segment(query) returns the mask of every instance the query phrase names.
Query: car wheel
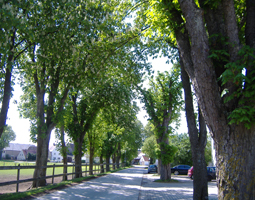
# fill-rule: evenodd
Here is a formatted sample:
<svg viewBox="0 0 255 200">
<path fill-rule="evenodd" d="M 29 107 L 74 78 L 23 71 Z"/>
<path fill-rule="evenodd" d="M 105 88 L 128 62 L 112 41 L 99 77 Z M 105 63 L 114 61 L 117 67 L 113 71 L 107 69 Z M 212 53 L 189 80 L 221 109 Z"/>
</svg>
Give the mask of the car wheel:
<svg viewBox="0 0 255 200">
<path fill-rule="evenodd" d="M 212 179 L 212 177 L 210 176 L 208 176 L 208 181 L 211 181 Z"/>
<path fill-rule="evenodd" d="M 180 172 L 176 171 L 175 170 L 174 175 L 179 175 L 179 173 Z"/>
</svg>

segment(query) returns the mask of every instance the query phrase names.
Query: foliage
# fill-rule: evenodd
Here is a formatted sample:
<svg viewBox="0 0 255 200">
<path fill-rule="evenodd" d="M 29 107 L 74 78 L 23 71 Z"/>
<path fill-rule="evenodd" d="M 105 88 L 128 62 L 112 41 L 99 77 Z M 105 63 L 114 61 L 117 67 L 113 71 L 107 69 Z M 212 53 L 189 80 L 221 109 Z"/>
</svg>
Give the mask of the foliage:
<svg viewBox="0 0 255 200">
<path fill-rule="evenodd" d="M 177 151 L 178 150 L 176 146 L 167 144 L 165 142 L 161 142 L 160 144 L 159 142 L 159 147 L 161 147 L 156 150 L 157 157 L 162 160 L 163 165 L 166 165 L 173 162 L 174 156 Z"/>
<path fill-rule="evenodd" d="M 155 136 L 156 135 L 152 135 L 152 136 L 146 138 L 144 142 L 143 141 L 142 152 L 144 153 L 151 158 L 151 159 L 156 160 L 157 156 L 156 152 L 157 146 L 157 142 Z"/>
<path fill-rule="evenodd" d="M 237 107 L 230 113 L 229 117 L 230 121 L 230 124 L 236 123 L 234 124 L 244 123 L 246 128 L 250 128 L 254 123 L 255 110 L 254 106 L 249 103 L 254 102 L 255 94 L 254 87 L 252 84 L 255 80 L 254 71 L 247 73 L 247 69 L 248 71 L 251 66 L 254 66 L 255 62 L 254 49 L 247 45 L 243 46 L 239 52 L 240 59 L 235 62 L 230 62 L 226 65 L 226 69 L 221 77 L 223 87 L 229 81 L 233 82 L 237 86 L 238 86 L 237 90 L 225 98 L 224 101 L 226 103 L 234 99 L 239 99 Z M 229 92 L 226 88 L 221 96 L 223 96 Z"/>
<path fill-rule="evenodd" d="M 28 161 L 35 161 L 36 159 L 36 155 L 34 154 L 28 153 L 27 158 Z"/>
<path fill-rule="evenodd" d="M 190 142 L 188 134 L 176 134 L 172 136 L 170 136 L 170 138 L 171 144 L 175 146 L 177 149 L 177 151 L 175 155 L 172 163 L 173 165 L 184 164 L 192 166 L 192 155 Z"/>
<path fill-rule="evenodd" d="M 6 146 L 7 148 L 10 142 L 15 140 L 16 136 L 15 132 L 13 131 L 11 126 L 6 126 L 4 131 L 0 139 L 0 150 L 4 149 Z"/>
</svg>

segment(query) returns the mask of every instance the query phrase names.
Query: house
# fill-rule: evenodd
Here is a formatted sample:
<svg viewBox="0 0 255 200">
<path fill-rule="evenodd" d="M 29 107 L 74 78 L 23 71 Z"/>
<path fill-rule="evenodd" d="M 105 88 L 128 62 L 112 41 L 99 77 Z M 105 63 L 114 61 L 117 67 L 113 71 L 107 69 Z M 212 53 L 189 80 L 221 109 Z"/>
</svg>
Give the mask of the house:
<svg viewBox="0 0 255 200">
<path fill-rule="evenodd" d="M 24 160 L 25 161 L 27 157 L 27 151 L 28 150 L 24 149 L 20 151 L 17 157 L 17 160 L 23 161 Z"/>
<path fill-rule="evenodd" d="M 49 149 L 48 159 L 53 162 L 62 162 L 63 158 L 63 157 L 60 152 L 59 148 L 57 148 L 57 145 L 56 147 L 54 143 Z M 73 158 L 74 144 L 68 144 L 67 147 L 68 145 L 67 158 L 67 162 L 73 162 Z"/>
<path fill-rule="evenodd" d="M 141 166 L 142 165 L 149 165 L 150 162 L 148 157 L 144 156 L 142 156 L 139 162 Z"/>
<path fill-rule="evenodd" d="M 24 154 L 20 151 L 28 149 L 31 146 L 35 146 L 31 144 L 25 144 L 13 143 L 9 143 L 9 146 L 3 149 L 2 156 L 2 158 L 16 160 L 18 159 L 18 155 L 19 157 L 19 158 L 23 159 L 25 158 L 21 155 Z"/>
<path fill-rule="evenodd" d="M 31 160 L 35 160 L 36 159 L 37 147 L 35 145 L 31 145 L 28 149 L 22 149 L 18 155 L 17 158 L 17 160 L 28 160 L 28 158 L 29 154 L 33 155 L 34 159 Z"/>
</svg>

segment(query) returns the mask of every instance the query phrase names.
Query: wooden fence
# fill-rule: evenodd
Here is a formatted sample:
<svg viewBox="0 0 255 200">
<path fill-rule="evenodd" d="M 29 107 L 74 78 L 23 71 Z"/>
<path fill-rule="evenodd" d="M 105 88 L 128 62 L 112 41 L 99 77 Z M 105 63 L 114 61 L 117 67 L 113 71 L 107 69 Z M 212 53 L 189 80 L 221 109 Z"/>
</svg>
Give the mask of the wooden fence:
<svg viewBox="0 0 255 200">
<path fill-rule="evenodd" d="M 69 176 L 67 175 L 72 175 L 72 178 L 74 178 L 75 173 L 76 175 L 75 168 L 76 166 L 80 166 L 78 165 L 73 164 L 63 165 L 57 165 L 53 164 L 53 165 L 42 166 L 42 168 L 46 168 L 46 170 L 49 168 L 53 168 L 51 177 L 49 176 L 34 178 L 24 179 L 20 180 L 20 170 L 25 169 L 34 169 L 37 167 L 35 166 L 20 166 L 20 164 L 17 165 L 19 166 L 0 166 L 0 170 L 17 170 L 17 180 L 15 181 L 2 182 L 1 181 L 0 186 L 4 186 L 9 185 L 16 184 L 16 192 L 18 192 L 20 183 L 30 182 L 35 180 L 46 179 L 52 179 L 51 183 L 53 184 L 54 182 L 54 178 L 57 177 L 63 176 L 63 178 Z M 101 172 L 101 168 L 105 169 L 104 170 L 105 173 L 106 171 L 106 164 L 93 164 L 93 168 L 92 173 L 94 174 L 98 174 Z M 72 173 L 69 173 L 55 174 L 55 168 L 59 168 L 57 167 L 62 167 L 64 170 L 64 167 L 72 167 Z M 80 168 L 85 167 L 85 171 L 80 172 L 83 174 L 84 174 L 85 177 L 88 176 L 89 172 L 91 172 L 91 170 L 89 170 L 89 164 L 82 164 Z M 116 166 L 120 166 L 123 167 L 126 165 L 123 163 L 118 165 L 114 163 L 110 164 L 109 165 L 110 170 L 116 169 Z"/>
</svg>

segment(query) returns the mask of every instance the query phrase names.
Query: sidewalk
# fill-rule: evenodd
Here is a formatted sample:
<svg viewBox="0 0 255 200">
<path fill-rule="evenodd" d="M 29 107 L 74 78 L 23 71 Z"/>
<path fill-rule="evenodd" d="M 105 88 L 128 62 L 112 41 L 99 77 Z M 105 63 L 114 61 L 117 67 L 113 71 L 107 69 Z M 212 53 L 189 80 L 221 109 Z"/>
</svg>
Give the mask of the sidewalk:
<svg viewBox="0 0 255 200">
<path fill-rule="evenodd" d="M 193 200 L 193 181 L 187 177 L 173 175 L 171 179 L 178 181 L 178 182 L 165 183 L 155 182 L 154 181 L 160 177 L 153 174 L 144 174 L 142 181 L 141 188 L 139 196 L 139 200 L 152 200 L 150 199 L 157 200 Z M 217 200 L 217 192 L 218 192 L 215 180 L 214 182 L 208 182 L 208 186 L 209 200 Z"/>
<path fill-rule="evenodd" d="M 153 174 L 147 174 L 147 170 L 142 167 L 134 167 L 127 169 L 123 170 L 84 182 L 75 186 L 70 187 L 35 198 L 35 199 L 42 200 L 50 199 L 59 200 L 93 199 L 101 199 L 108 200 L 106 199 L 129 200 L 152 200 L 181 200 L 183 199 L 192 200 L 193 192 L 193 185 L 192 180 L 186 177 L 180 176 L 173 176 L 173 179 L 178 181 L 177 182 L 165 183 L 153 182 L 160 177 Z M 208 182 L 209 200 L 217 200 L 217 191 L 216 182 Z"/>
</svg>

